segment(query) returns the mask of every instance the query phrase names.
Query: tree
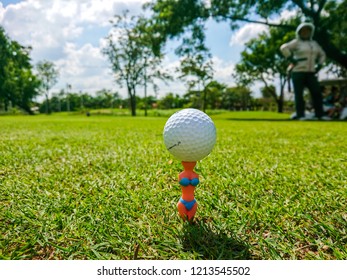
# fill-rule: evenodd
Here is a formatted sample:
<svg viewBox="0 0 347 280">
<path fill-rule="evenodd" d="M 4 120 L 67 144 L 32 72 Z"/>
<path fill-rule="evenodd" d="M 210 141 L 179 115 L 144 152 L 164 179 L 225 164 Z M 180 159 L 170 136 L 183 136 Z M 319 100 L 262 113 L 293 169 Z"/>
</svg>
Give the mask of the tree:
<svg viewBox="0 0 347 280">
<path fill-rule="evenodd" d="M 17 88 L 18 98 L 15 104 L 17 105 L 30 115 L 34 114 L 31 109 L 32 99 L 38 95 L 39 82 L 38 79 L 34 76 L 31 70 L 32 69 L 20 69 L 20 71 L 18 71 L 17 77 L 18 85 L 17 83 Z"/>
<path fill-rule="evenodd" d="M 206 20 L 209 16 L 209 12 L 204 5 L 204 0 L 156 0 L 145 4 L 144 8 L 152 11 L 153 15 L 149 20 L 153 34 L 156 34 L 155 38 L 152 42 L 153 50 L 155 54 L 161 54 L 161 49 L 167 40 L 177 37 L 185 33 L 186 29 L 192 26 L 198 27 L 197 21 Z M 198 28 L 192 28 L 191 30 L 200 32 Z"/>
<path fill-rule="evenodd" d="M 154 77 L 164 77 L 158 69 L 161 62 L 161 55 L 155 56 L 154 57 L 150 43 L 153 39 L 146 26 L 146 22 L 143 17 L 131 16 L 129 19 L 128 11 L 125 11 L 122 16 L 116 15 L 114 20 L 112 21 L 113 25 L 112 33 L 107 38 L 107 46 L 103 49 L 103 53 L 107 56 L 111 64 L 117 83 L 121 86 L 126 86 L 130 102 L 132 116 L 136 116 L 136 87 L 143 84 L 146 96 L 147 83 L 154 83 Z"/>
<path fill-rule="evenodd" d="M 59 73 L 55 66 L 53 62 L 48 61 L 44 60 L 37 63 L 36 67 L 37 73 L 37 75 L 40 81 L 40 88 L 46 98 L 46 114 L 50 114 L 51 110 L 49 100 L 49 90 L 57 83 L 58 79 Z"/>
<path fill-rule="evenodd" d="M 226 90 L 227 86 L 227 85 L 219 83 L 220 82 L 214 81 L 210 81 L 212 82 L 208 83 L 205 90 L 207 95 L 207 101 L 206 99 L 207 106 L 212 109 L 217 109 L 221 108 L 222 104 L 222 95 L 225 90 Z"/>
<path fill-rule="evenodd" d="M 205 113 L 207 105 L 207 94 L 206 87 L 209 82 L 213 80 L 213 64 L 211 59 L 211 55 L 209 51 L 204 44 L 204 34 L 200 24 L 197 24 L 192 27 L 193 28 L 190 33 L 187 37 L 183 39 L 183 43 L 176 51 L 177 54 L 182 57 L 179 69 L 178 70 L 183 74 L 179 77 L 188 80 L 189 91 L 197 85 L 198 85 L 199 90 L 201 86 L 203 90 L 202 99 L 202 109 Z"/>
<path fill-rule="evenodd" d="M 17 42 L 10 39 L 5 33 L 4 29 L 0 27 L 0 102 L 4 104 L 5 111 L 7 111 L 11 101 L 12 106 L 17 106 L 30 114 L 33 114 L 31 107 L 32 99 L 38 95 L 37 89 L 38 87 L 38 82 L 35 76 L 33 75 L 31 61 L 29 55 L 31 48 L 22 46 Z"/>
<path fill-rule="evenodd" d="M 246 85 L 254 84 L 254 81 L 259 80 L 264 83 L 265 88 L 272 89 L 269 92 L 276 103 L 277 104 L 278 112 L 283 113 L 284 95 L 284 90 L 287 79 L 287 69 L 288 63 L 280 52 L 280 47 L 283 43 L 287 42 L 289 38 L 293 38 L 295 34 L 282 29 L 271 27 L 268 32 L 263 32 L 256 38 L 251 40 L 246 44 L 246 48 L 241 54 L 241 62 L 236 65 L 236 72 L 234 76 L 241 84 Z M 278 95 L 275 87 L 270 86 L 277 77 L 280 82 L 280 92 Z M 290 23 L 296 21 L 295 19 L 290 21 Z"/>
<path fill-rule="evenodd" d="M 166 83 L 168 80 L 172 80 L 172 76 L 165 71 L 164 69 L 160 68 L 161 62 L 164 55 L 161 53 L 154 54 L 152 46 L 154 41 L 159 34 L 152 34 L 152 27 L 144 16 L 140 16 L 135 28 L 137 31 L 139 41 L 142 46 L 143 57 L 144 61 L 143 81 L 144 93 L 144 104 L 145 116 L 147 116 L 147 109 L 149 101 L 147 97 L 147 85 L 151 83 L 153 87 L 153 91 L 157 94 L 159 88 L 155 80 L 160 80 Z"/>
<path fill-rule="evenodd" d="M 251 109 L 253 100 L 251 95 L 251 91 L 247 87 L 243 86 L 238 86 L 234 87 L 230 87 L 223 90 L 222 95 L 222 107 L 223 109 L 232 110 L 246 110 Z"/>
<path fill-rule="evenodd" d="M 95 101 L 97 108 L 110 108 L 112 109 L 116 107 L 117 106 L 119 107 L 121 104 L 120 97 L 118 92 L 112 92 L 111 90 L 105 89 L 103 89 L 96 92 L 96 94 Z"/>
<path fill-rule="evenodd" d="M 277 100 L 272 97 L 275 95 L 276 95 L 276 89 L 274 85 L 266 85 L 260 89 L 262 95 L 261 102 L 264 111 L 265 110 L 271 110 L 273 104 L 274 108 L 276 105 L 278 110 L 278 103 L 273 101 L 275 101 Z M 283 108 L 283 105 L 282 106 Z"/>
<path fill-rule="evenodd" d="M 295 30 L 297 26 L 280 23 L 271 23 L 268 19 L 284 10 L 296 10 L 301 12 L 303 16 L 312 20 L 316 27 L 315 38 L 325 51 L 328 57 L 343 67 L 347 69 L 347 55 L 346 51 L 347 45 L 338 45 L 336 41 L 339 24 L 335 16 L 346 17 L 346 0 L 342 1 L 324 0 L 254 0 L 247 1 L 241 0 L 211 0 L 207 6 L 208 2 L 203 0 L 156 0 L 144 6 L 151 10 L 153 14 L 151 21 L 155 30 L 163 35 L 158 37 L 155 43 L 154 49 L 160 49 L 168 39 L 179 36 L 185 32 L 187 27 L 193 25 L 199 20 L 205 21 L 211 17 L 218 21 L 229 21 L 231 28 L 237 28 L 240 21 L 258 23 L 276 27 L 280 27 L 290 30 Z M 255 14 L 260 20 L 253 20 Z M 345 23 L 343 29 L 345 35 L 346 29 Z M 331 31 L 336 31 L 333 35 Z"/>
<path fill-rule="evenodd" d="M 337 3 L 341 1 L 333 1 L 328 3 L 325 7 L 325 9 L 328 15 L 321 19 L 322 25 L 325 29 L 331 31 L 329 32 L 332 41 L 335 46 L 340 50 L 347 52 L 347 0 L 342 1 L 344 2 Z M 341 66 L 338 62 L 337 64 L 333 59 L 330 64 L 330 72 L 334 73 L 336 76 L 341 77 L 347 78 L 347 68 Z"/>
</svg>

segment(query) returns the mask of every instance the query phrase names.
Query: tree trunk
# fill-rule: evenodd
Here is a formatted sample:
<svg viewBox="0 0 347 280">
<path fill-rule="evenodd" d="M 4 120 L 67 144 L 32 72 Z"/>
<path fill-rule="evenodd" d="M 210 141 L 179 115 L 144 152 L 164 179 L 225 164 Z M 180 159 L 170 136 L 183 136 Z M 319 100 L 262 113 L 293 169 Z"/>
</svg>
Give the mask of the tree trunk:
<svg viewBox="0 0 347 280">
<path fill-rule="evenodd" d="M 280 77 L 280 96 L 278 98 L 278 103 L 277 101 L 278 107 L 278 113 L 283 113 L 284 101 L 284 90 L 286 82 L 286 77 Z"/>
<path fill-rule="evenodd" d="M 206 107 L 207 103 L 206 105 L 207 101 L 207 92 L 206 87 L 204 84 L 204 89 L 202 95 L 203 93 L 203 97 L 202 110 L 205 114 L 206 113 L 206 109 L 207 105 Z"/>
<path fill-rule="evenodd" d="M 131 114 L 132 116 L 136 116 L 136 98 L 135 94 L 133 94 L 129 93 L 130 99 Z"/>
<path fill-rule="evenodd" d="M 20 107 L 22 108 L 22 109 L 30 115 L 34 115 L 34 113 L 28 105 L 24 105 Z"/>
<path fill-rule="evenodd" d="M 4 108 L 5 112 L 8 112 L 9 103 L 7 98 L 5 98 L 4 103 Z"/>
<path fill-rule="evenodd" d="M 46 99 L 46 107 L 45 105 L 46 114 L 50 114 L 50 107 L 49 100 L 47 92 L 45 95 Z"/>
<path fill-rule="evenodd" d="M 135 96 L 132 96 L 131 99 L 131 112 L 132 116 L 136 116 L 136 100 Z"/>
<path fill-rule="evenodd" d="M 147 116 L 147 78 L 146 65 L 144 68 L 144 74 L 145 72 L 144 77 L 144 104 L 145 116 Z"/>
<path fill-rule="evenodd" d="M 283 95 L 283 90 L 280 91 L 282 91 L 280 97 L 278 99 L 278 103 L 277 101 L 278 107 L 278 113 L 283 113 L 283 102 L 284 104 Z"/>
<path fill-rule="evenodd" d="M 327 31 L 325 30 L 317 30 L 315 34 L 316 34 L 315 39 L 320 45 L 323 49 L 328 57 L 336 62 L 346 69 L 347 69 L 347 54 L 344 53 L 339 49 L 331 43 L 331 39 Z"/>
<path fill-rule="evenodd" d="M 144 106 L 145 116 L 147 116 L 148 115 L 147 110 L 147 86 L 145 82 L 145 92 L 144 96 L 145 94 L 144 99 Z"/>
</svg>

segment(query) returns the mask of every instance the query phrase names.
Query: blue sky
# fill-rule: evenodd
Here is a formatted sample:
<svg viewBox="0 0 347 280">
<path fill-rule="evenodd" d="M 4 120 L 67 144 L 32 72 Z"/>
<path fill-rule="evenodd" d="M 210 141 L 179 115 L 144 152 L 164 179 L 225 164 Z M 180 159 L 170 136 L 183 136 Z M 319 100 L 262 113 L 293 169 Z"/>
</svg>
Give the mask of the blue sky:
<svg viewBox="0 0 347 280">
<path fill-rule="evenodd" d="M 11 0 L 13 1 L 9 0 L 11 1 L 7 0 L 2 0 L 4 1 L 0 1 L 1 2 L 3 3 L 3 6 L 7 6 L 9 4 L 15 4 L 21 2 L 20 0 Z"/>
<path fill-rule="evenodd" d="M 111 27 L 108 21 L 116 14 L 120 14 L 124 9 L 128 9 L 132 14 L 139 14 L 143 3 L 147 0 L 35 0 L 5 0 L 0 2 L 0 24 L 11 38 L 26 46 L 30 45 L 33 49 L 31 55 L 34 64 L 42 60 L 52 61 L 58 67 L 60 74 L 59 81 L 52 90 L 53 93 L 65 88 L 67 84 L 71 84 L 73 92 L 84 91 L 92 93 L 104 88 L 117 91 L 126 97 L 126 92 L 115 83 L 107 60 L 100 52 Z M 263 25 L 243 24 L 240 29 L 232 32 L 227 23 L 217 23 L 211 20 L 206 25 L 206 42 L 212 53 L 215 73 L 214 79 L 233 87 L 234 82 L 231 76 L 234 70 L 234 65 L 239 61 L 240 53 L 244 47 L 244 43 L 266 29 Z M 163 67 L 172 73 L 176 73 L 175 69 L 178 65 L 178 58 L 173 54 L 175 42 L 168 42 Z M 159 85 L 159 97 L 169 92 L 181 94 L 185 92 L 186 88 L 184 84 L 176 80 L 172 83 Z M 259 91 L 260 84 L 256 84 L 253 88 L 255 92 Z M 139 96 L 143 95 L 140 88 Z"/>
</svg>

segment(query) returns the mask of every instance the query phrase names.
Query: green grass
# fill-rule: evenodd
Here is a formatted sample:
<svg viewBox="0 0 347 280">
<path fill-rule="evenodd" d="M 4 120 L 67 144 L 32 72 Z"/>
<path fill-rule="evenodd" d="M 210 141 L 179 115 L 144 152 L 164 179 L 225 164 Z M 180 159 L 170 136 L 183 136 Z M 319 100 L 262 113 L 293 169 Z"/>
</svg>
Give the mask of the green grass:
<svg viewBox="0 0 347 280">
<path fill-rule="evenodd" d="M 163 145 L 162 132 L 167 117 L 151 117 L 78 116 L 61 115 L 0 117 L 0 259 L 261 259 L 347 259 L 347 206 L 347 122 L 306 122 L 284 121 L 289 116 L 272 113 L 224 113 L 212 115 L 217 128 L 217 143 L 211 155 L 198 163 L 196 171 L 201 177 L 201 183 L 195 191 L 199 205 L 194 224 L 184 223 L 178 216 L 176 205 L 181 193 L 177 180 L 178 173 L 182 171 L 182 165 L 168 153 Z"/>
</svg>

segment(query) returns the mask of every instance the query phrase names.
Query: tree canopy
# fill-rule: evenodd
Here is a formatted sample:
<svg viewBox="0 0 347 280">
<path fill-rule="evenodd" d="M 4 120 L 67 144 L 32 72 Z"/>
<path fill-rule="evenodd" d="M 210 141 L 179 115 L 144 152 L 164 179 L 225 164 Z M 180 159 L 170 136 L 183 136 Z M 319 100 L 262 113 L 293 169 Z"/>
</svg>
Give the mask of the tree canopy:
<svg viewBox="0 0 347 280">
<path fill-rule="evenodd" d="M 56 68 L 53 62 L 45 60 L 38 62 L 36 66 L 37 74 L 40 80 L 40 92 L 44 94 L 46 98 L 46 114 L 49 114 L 51 111 L 49 101 L 49 90 L 56 84 L 58 80 L 59 72 Z"/>
<path fill-rule="evenodd" d="M 147 23 L 142 16 L 133 16 L 129 17 L 126 10 L 122 16 L 116 15 L 113 21 L 113 33 L 106 38 L 108 43 L 103 52 L 108 58 L 116 78 L 116 82 L 121 86 L 126 86 L 131 105 L 132 115 L 136 116 L 136 88 L 140 85 L 144 85 L 146 90 L 147 82 L 154 83 L 154 78 L 168 78 L 163 72 L 158 69 L 161 62 L 161 55 L 154 56 L 152 51 L 151 44 L 154 37 L 149 31 L 146 25 Z"/>
<path fill-rule="evenodd" d="M 347 0 L 340 1 L 326 0 L 260 0 L 252 0 L 248 1 L 238 0 L 212 0 L 208 2 L 203 0 L 155 0 L 145 6 L 154 14 L 150 20 L 154 29 L 159 34 L 154 49 L 158 49 L 163 46 L 168 39 L 182 35 L 189 26 L 199 26 L 198 22 L 205 21 L 211 17 L 218 21 L 229 21 L 231 28 L 237 28 L 240 22 L 251 22 L 284 28 L 288 30 L 295 30 L 296 26 L 280 23 L 273 23 L 267 19 L 275 15 L 279 15 L 283 10 L 291 10 L 295 9 L 301 13 L 303 18 L 312 20 L 316 27 L 315 38 L 325 51 L 328 57 L 336 63 L 347 69 L 347 45 L 342 43 L 346 40 L 346 36 L 347 28 L 345 20 L 340 22 L 335 19 L 339 18 L 346 19 Z M 333 34 L 333 30 L 338 31 Z"/>
<path fill-rule="evenodd" d="M 283 112 L 284 88 L 287 81 L 287 71 L 288 63 L 280 52 L 280 46 L 295 36 L 294 32 L 288 32 L 282 28 L 270 27 L 269 32 L 264 32 L 258 35 L 258 37 L 251 40 L 245 44 L 245 49 L 241 54 L 241 61 L 236 66 L 236 72 L 234 76 L 239 83 L 246 85 L 250 85 L 256 81 L 262 81 L 265 87 L 274 99 L 278 107 L 278 112 Z M 275 79 L 279 79 L 280 83 L 280 92 L 278 95 L 274 86 L 273 88 L 270 83 L 273 83 Z M 283 23 L 286 24 L 293 24 L 294 26 L 296 20 L 294 19 Z"/>
<path fill-rule="evenodd" d="M 28 113 L 33 114 L 31 108 L 31 102 L 34 97 L 38 95 L 37 89 L 39 84 L 36 78 L 33 74 L 32 71 L 31 61 L 29 56 L 30 48 L 22 46 L 17 42 L 10 39 L 5 33 L 4 29 L 0 26 L 0 100 L 6 112 L 10 105 L 19 107 Z"/>
</svg>

